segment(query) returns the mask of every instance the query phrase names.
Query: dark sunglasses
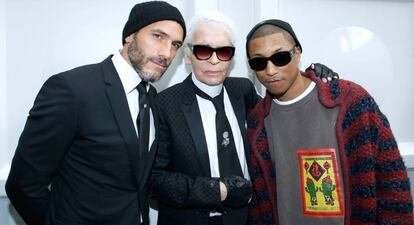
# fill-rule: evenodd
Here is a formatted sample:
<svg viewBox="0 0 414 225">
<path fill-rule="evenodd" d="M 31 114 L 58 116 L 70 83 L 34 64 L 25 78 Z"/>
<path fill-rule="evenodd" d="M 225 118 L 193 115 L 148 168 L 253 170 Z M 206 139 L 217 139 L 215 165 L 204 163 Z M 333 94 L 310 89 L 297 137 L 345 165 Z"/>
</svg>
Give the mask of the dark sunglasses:
<svg viewBox="0 0 414 225">
<path fill-rule="evenodd" d="M 194 45 L 188 44 L 194 55 L 198 60 L 207 60 L 212 57 L 213 52 L 215 52 L 218 59 L 222 61 L 230 61 L 234 55 L 235 53 L 235 47 L 230 46 L 226 46 L 217 48 L 213 48 L 208 46 L 202 45 Z"/>
<path fill-rule="evenodd" d="M 248 61 L 251 69 L 257 71 L 261 71 L 267 68 L 267 62 L 270 60 L 274 65 L 279 67 L 287 65 L 291 60 L 295 52 L 296 47 L 293 47 L 290 51 L 286 51 L 278 52 L 266 58 L 264 57 L 257 57 L 249 59 Z"/>
</svg>

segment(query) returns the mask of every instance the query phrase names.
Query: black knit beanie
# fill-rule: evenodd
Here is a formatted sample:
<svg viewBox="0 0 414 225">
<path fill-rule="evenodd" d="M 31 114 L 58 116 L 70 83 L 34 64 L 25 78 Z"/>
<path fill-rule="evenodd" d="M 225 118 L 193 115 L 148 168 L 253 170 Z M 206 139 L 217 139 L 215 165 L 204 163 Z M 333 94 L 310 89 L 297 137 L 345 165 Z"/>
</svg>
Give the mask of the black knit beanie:
<svg viewBox="0 0 414 225">
<path fill-rule="evenodd" d="M 262 26 L 267 24 L 276 26 L 288 32 L 293 38 L 296 44 L 295 46 L 300 48 L 301 52 L 303 52 L 301 45 L 294 32 L 290 24 L 284 21 L 276 19 L 269 19 L 271 20 L 266 20 L 261 22 L 254 26 L 250 32 L 248 34 L 246 38 L 246 49 L 248 58 L 250 58 L 248 50 L 248 45 L 251 38 L 257 29 Z"/>
<path fill-rule="evenodd" d="M 182 26 L 184 33 L 184 40 L 186 33 L 186 29 L 184 20 L 182 15 L 179 10 L 175 7 L 166 2 L 162 1 L 150 1 L 137 4 L 132 8 L 128 19 L 123 30 L 122 37 L 122 44 L 126 43 L 125 42 L 125 38 L 131 34 L 136 32 L 142 28 L 152 23 L 164 20 L 172 20 L 177 22 Z"/>
</svg>

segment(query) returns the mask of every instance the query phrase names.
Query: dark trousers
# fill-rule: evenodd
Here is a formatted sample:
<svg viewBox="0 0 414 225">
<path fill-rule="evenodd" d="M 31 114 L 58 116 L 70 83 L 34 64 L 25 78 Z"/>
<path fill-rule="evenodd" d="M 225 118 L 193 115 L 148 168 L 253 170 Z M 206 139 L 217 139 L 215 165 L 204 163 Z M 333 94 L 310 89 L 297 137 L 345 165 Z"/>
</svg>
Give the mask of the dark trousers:
<svg viewBox="0 0 414 225">
<path fill-rule="evenodd" d="M 223 217 L 221 216 L 212 216 L 214 217 L 209 217 L 208 224 L 209 225 L 223 225 Z"/>
</svg>

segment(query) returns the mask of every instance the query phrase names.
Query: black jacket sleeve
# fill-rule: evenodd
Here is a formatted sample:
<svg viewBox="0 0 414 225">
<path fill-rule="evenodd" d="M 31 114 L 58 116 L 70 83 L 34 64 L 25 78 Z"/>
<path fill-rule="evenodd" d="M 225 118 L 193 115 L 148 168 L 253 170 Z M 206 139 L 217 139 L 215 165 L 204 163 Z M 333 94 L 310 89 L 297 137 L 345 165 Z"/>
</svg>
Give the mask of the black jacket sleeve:
<svg viewBox="0 0 414 225">
<path fill-rule="evenodd" d="M 39 92 L 27 119 L 26 124 L 22 133 L 12 162 L 11 169 L 6 184 L 6 192 L 11 202 L 23 219 L 29 225 L 44 225 L 50 197 L 49 185 L 53 182 L 53 178 L 58 172 L 60 164 L 65 155 L 66 150 L 73 139 L 76 127 L 76 100 L 66 80 L 61 75 L 55 75 L 48 79 Z"/>
</svg>

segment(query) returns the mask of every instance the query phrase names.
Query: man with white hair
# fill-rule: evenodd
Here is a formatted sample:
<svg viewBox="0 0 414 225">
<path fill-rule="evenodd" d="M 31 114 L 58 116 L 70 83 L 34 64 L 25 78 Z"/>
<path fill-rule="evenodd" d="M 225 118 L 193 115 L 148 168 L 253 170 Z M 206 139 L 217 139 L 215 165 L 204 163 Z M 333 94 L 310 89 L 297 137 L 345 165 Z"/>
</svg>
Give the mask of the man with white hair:
<svg viewBox="0 0 414 225">
<path fill-rule="evenodd" d="M 185 43 L 185 62 L 191 65 L 192 72 L 183 82 L 163 91 L 157 99 L 157 104 L 160 110 L 159 139 L 158 152 L 152 173 L 151 184 L 153 191 L 153 197 L 159 200 L 159 225 L 168 224 L 245 224 L 247 213 L 247 203 L 251 196 L 251 186 L 245 152 L 247 148 L 247 143 L 245 138 L 245 119 L 249 109 L 255 105 L 258 99 L 253 84 L 247 78 L 233 78 L 227 77 L 235 50 L 234 46 L 233 23 L 223 14 L 216 12 L 210 12 L 196 17 L 190 22 L 189 37 Z M 217 104 L 214 99 L 221 101 L 221 109 L 215 108 Z M 221 122 L 216 124 L 216 118 Z M 216 128 L 223 128 L 217 132 Z M 224 150 L 228 154 L 221 154 Z M 225 122 L 227 126 L 221 127 Z"/>
</svg>

